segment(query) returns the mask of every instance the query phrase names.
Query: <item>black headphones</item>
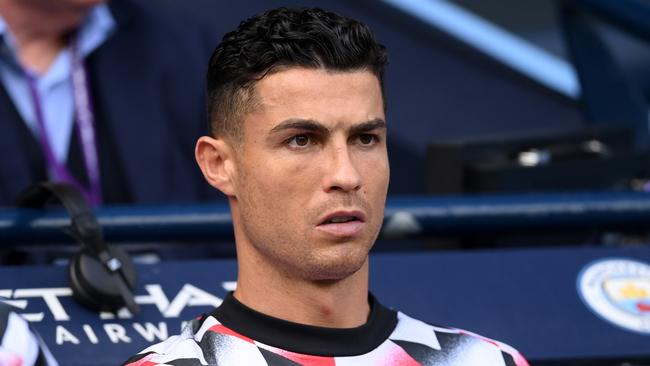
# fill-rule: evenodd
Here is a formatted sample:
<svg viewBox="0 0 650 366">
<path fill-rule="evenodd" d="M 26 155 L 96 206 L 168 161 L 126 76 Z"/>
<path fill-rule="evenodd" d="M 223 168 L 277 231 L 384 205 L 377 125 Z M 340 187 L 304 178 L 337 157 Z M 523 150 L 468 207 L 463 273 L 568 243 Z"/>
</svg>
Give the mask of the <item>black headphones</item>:
<svg viewBox="0 0 650 366">
<path fill-rule="evenodd" d="M 71 219 L 71 225 L 63 229 L 81 244 L 81 251 L 76 254 L 70 262 L 69 271 L 70 284 L 75 298 L 80 302 L 90 308 L 99 311 L 110 311 L 114 312 L 125 306 L 134 314 L 139 313 L 139 308 L 134 299 L 133 291 L 136 286 L 136 268 L 127 253 L 120 248 L 109 246 L 104 242 L 101 228 L 90 207 L 80 192 L 70 184 L 50 182 L 43 182 L 34 185 L 23 191 L 16 201 L 16 207 L 41 208 L 52 198 L 56 198 L 63 204 Z"/>
</svg>

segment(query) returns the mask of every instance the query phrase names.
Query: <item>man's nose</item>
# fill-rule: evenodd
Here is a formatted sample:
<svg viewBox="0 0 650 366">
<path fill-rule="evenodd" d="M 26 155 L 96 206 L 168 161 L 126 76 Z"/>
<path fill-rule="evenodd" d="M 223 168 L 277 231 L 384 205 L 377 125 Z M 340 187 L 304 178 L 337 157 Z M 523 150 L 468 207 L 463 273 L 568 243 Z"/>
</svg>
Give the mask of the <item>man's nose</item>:
<svg viewBox="0 0 650 366">
<path fill-rule="evenodd" d="M 325 178 L 324 187 L 326 192 L 339 191 L 347 192 L 359 190 L 361 186 L 362 179 L 350 153 L 348 146 L 343 147 L 339 146 L 334 148 L 331 160 L 328 165 L 327 172 Z"/>
</svg>

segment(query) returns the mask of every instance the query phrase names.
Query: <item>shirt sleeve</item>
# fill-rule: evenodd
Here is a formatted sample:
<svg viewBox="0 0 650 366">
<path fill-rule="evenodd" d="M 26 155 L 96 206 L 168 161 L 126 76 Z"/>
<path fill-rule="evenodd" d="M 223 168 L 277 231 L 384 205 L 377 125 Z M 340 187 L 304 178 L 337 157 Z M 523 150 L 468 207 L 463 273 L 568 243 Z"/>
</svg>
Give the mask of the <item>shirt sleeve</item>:
<svg viewBox="0 0 650 366">
<path fill-rule="evenodd" d="M 461 333 L 477 338 L 494 345 L 500 350 L 503 356 L 506 366 L 530 366 L 526 359 L 518 350 L 511 346 L 505 343 L 488 338 L 482 336 L 474 333 L 462 330 Z"/>
</svg>

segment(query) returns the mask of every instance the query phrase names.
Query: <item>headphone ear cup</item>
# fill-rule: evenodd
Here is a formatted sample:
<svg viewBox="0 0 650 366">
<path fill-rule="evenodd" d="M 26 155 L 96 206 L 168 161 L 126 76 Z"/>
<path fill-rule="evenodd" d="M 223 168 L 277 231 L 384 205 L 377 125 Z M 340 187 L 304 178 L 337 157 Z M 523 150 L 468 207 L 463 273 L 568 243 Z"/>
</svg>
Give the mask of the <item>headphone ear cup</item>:
<svg viewBox="0 0 650 366">
<path fill-rule="evenodd" d="M 87 250 L 83 250 L 74 256 L 70 264 L 69 271 L 70 282 L 74 297 L 79 301 L 97 311 L 110 311 L 114 312 L 126 305 L 122 292 L 119 287 L 125 287 L 117 282 L 123 282 L 129 290 L 128 296 L 134 297 L 131 291 L 136 287 L 136 271 L 133 263 L 125 251 L 120 248 L 108 246 L 108 250 L 111 256 L 119 260 L 122 265 L 118 273 L 112 272 L 95 256 Z"/>
</svg>

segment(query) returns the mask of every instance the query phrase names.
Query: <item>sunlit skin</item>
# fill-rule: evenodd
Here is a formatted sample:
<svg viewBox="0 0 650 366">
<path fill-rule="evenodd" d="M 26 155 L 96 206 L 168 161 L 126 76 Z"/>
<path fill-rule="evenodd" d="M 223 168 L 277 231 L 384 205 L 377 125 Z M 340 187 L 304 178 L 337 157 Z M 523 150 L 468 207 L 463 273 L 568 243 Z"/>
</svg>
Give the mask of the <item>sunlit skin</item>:
<svg viewBox="0 0 650 366">
<path fill-rule="evenodd" d="M 8 25 L 16 41 L 18 49 L 18 56 L 23 65 L 33 71 L 41 74 L 47 71 L 59 52 L 64 48 L 71 33 L 80 25 L 88 11 L 94 6 L 104 2 L 104 0 L 0 0 L 0 14 Z"/>
<path fill-rule="evenodd" d="M 335 72 L 318 69 L 291 68 L 265 76 L 254 88 L 262 106 L 243 117 L 243 136 L 240 141 L 202 137 L 196 147 L 197 160 L 208 182 L 228 196 L 234 223 L 238 261 L 238 287 L 234 296 L 250 307 L 269 315 L 300 323 L 334 327 L 354 327 L 365 323 L 368 313 L 368 252 L 376 239 L 382 222 L 389 178 L 389 170 L 386 146 L 386 128 L 382 94 L 377 77 L 368 71 Z M 354 220 L 347 223 L 333 223 L 326 220 L 333 215 L 342 217 L 353 216 Z"/>
</svg>

